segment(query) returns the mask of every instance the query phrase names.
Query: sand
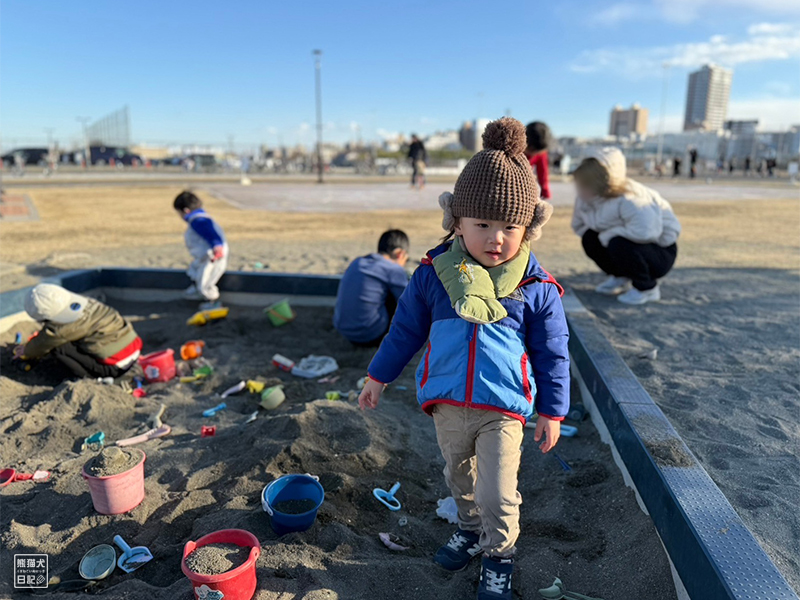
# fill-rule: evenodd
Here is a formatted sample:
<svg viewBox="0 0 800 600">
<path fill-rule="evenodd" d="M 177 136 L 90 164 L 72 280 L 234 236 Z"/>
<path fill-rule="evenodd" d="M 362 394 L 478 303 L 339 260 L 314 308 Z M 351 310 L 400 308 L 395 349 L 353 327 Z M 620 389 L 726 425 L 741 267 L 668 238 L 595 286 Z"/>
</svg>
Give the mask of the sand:
<svg viewBox="0 0 800 600">
<path fill-rule="evenodd" d="M 245 563 L 250 555 L 250 548 L 229 544 L 216 543 L 206 545 L 196 549 L 186 557 L 185 562 L 188 568 L 193 572 L 204 575 L 215 575 L 227 572 Z"/>
<path fill-rule="evenodd" d="M 598 317 L 601 330 L 611 341 L 793 587 L 800 588 L 800 443 L 800 274 L 796 269 L 715 269 L 687 268 L 680 264 L 662 284 L 662 303 L 630 308 L 593 292 L 591 288 L 603 278 L 596 274 L 566 278 L 584 304 Z M 676 458 L 671 448 L 660 448 L 657 455 L 668 461 Z M 657 360 L 641 359 L 641 354 L 657 349 Z"/>
<path fill-rule="evenodd" d="M 91 459 L 85 464 L 85 471 L 90 475 L 96 477 L 106 477 L 126 472 L 140 463 L 144 455 L 140 450 L 136 449 L 124 450 L 114 446 L 104 448 L 96 457 Z"/>
<path fill-rule="evenodd" d="M 312 500 L 304 499 L 302 500 L 289 500 L 278 502 L 273 505 L 273 509 L 276 511 L 284 514 L 295 515 L 306 513 L 312 510 L 316 507 L 316 502 Z"/>
<path fill-rule="evenodd" d="M 257 600 L 338 598 L 345 599 L 403 598 L 425 600 L 474 596 L 479 568 L 477 562 L 457 575 L 442 571 L 431 562 L 434 551 L 451 536 L 454 526 L 436 516 L 437 500 L 448 496 L 432 420 L 419 409 L 413 391 L 413 364 L 386 393 L 377 411 L 363 412 L 352 402 L 320 400 L 332 385 L 299 379 L 271 367 L 270 358 L 277 351 L 295 360 L 312 353 L 334 355 L 341 367 L 334 389 L 354 389 L 372 354 L 352 346 L 331 329 L 331 308 L 297 308 L 298 319 L 282 328 L 272 329 L 259 309 L 234 308 L 227 319 L 198 330 L 184 325 L 195 306 L 190 303 L 148 304 L 116 303 L 145 339 L 145 351 L 177 347 L 189 339 L 201 338 L 207 343 L 204 356 L 214 365 L 214 374 L 197 385 L 172 382 L 148 386 L 148 396 L 137 400 L 120 389 L 92 381 L 60 382 L 58 370 L 44 361 L 29 373 L 9 369 L 10 347 L 0 352 L 0 391 L 4 400 L 0 412 L 0 453 L 11 466 L 27 470 L 43 467 L 54 471 L 51 483 L 19 483 L 0 490 L 0 561 L 7 565 L 13 552 L 44 552 L 50 554 L 50 575 L 76 579 L 79 560 L 88 549 L 120 534 L 130 545 L 149 547 L 155 558 L 130 576 L 116 571 L 94 587 L 110 597 L 143 600 L 190 598 L 190 586 L 180 568 L 184 543 L 223 528 L 242 528 L 255 534 L 264 548 L 257 564 Z M 572 589 L 609 600 L 674 599 L 668 562 L 650 519 L 640 510 L 590 421 L 583 421 L 578 437 L 560 440 L 558 453 L 573 469 L 565 474 L 554 456 L 540 454 L 527 429 L 519 483 L 523 499 L 516 588 L 522 597 L 532 597 L 559 575 Z M 168 406 L 162 420 L 173 428 L 171 435 L 136 446 L 147 453 L 144 502 L 127 515 L 97 515 L 79 470 L 88 458 L 79 452 L 83 437 L 102 428 L 109 443 L 138 432 L 163 401 Z M 310 531 L 276 537 L 259 502 L 263 486 L 287 472 L 317 474 L 327 496 Z M 257 420 L 244 426 L 247 416 L 258 407 L 259 396 L 245 392 L 226 398 L 228 408 L 213 418 L 202 418 L 202 411 L 219 403 L 218 393 L 243 379 L 283 382 L 287 400 L 274 411 L 261 410 Z M 388 488 L 399 480 L 402 511 L 392 513 L 373 499 L 372 488 Z M 412 548 L 404 552 L 390 552 L 377 537 L 380 532 L 396 534 Z M 0 597 L 13 596 L 9 578 L 0 579 Z M 200 438 L 201 425 L 217 425 L 216 437 Z M 0 335 L 0 344 L 10 344 L 14 331 Z M 56 592 L 51 598 L 67 600 L 75 596 Z"/>
</svg>

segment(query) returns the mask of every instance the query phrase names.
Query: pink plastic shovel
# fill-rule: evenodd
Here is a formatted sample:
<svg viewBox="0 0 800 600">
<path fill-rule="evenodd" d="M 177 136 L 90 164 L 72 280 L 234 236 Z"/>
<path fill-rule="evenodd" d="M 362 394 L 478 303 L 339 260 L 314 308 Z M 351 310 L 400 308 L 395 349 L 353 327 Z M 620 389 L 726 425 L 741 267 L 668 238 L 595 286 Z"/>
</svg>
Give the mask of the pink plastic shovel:
<svg viewBox="0 0 800 600">
<path fill-rule="evenodd" d="M 116 441 L 116 445 L 121 447 L 133 445 L 141 443 L 168 435 L 171 431 L 171 427 L 164 424 L 157 428 L 152 429 L 140 435 Z"/>
</svg>

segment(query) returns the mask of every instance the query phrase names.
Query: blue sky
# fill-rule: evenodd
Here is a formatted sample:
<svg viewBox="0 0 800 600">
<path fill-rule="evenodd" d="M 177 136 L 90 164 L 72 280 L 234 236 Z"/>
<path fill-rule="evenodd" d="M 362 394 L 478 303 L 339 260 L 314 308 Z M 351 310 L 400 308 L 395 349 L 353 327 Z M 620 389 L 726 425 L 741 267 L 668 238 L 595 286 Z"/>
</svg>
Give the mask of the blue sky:
<svg viewBox="0 0 800 600">
<path fill-rule="evenodd" d="M 100 117 L 126 104 L 130 107 L 134 141 L 156 143 L 226 143 L 232 135 L 238 148 L 265 144 L 314 142 L 314 79 L 312 49 L 323 48 L 323 117 L 327 140 L 352 140 L 357 129 L 366 140 L 393 132 L 427 132 L 458 127 L 462 121 L 479 117 L 495 118 L 507 112 L 524 121 L 539 119 L 549 123 L 556 135 L 604 135 L 611 107 L 638 102 L 650 109 L 650 130 L 657 129 L 665 61 L 670 64 L 665 130 L 680 130 L 688 71 L 709 60 L 734 68 L 730 118 L 759 118 L 767 130 L 800 122 L 800 2 L 793 0 L 657 0 L 613 3 L 583 0 L 552 2 L 392 1 L 288 2 L 150 1 L 116 3 L 85 0 L 78 2 L 4 0 L 0 6 L 0 129 L 3 146 L 46 141 L 45 127 L 64 145 L 79 138 L 78 116 Z"/>
</svg>

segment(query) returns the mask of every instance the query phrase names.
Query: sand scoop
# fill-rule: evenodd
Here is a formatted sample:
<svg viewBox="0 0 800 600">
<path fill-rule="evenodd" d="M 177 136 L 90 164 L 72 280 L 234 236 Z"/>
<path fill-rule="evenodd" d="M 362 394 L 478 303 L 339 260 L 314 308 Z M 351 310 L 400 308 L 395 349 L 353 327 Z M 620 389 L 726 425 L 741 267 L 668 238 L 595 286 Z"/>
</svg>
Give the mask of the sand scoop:
<svg viewBox="0 0 800 600">
<path fill-rule="evenodd" d="M 123 552 L 118 561 L 118 567 L 127 573 L 131 573 L 153 559 L 153 556 L 149 549 L 143 546 L 135 547 L 131 548 L 119 535 L 114 535 L 114 542 Z"/>
</svg>

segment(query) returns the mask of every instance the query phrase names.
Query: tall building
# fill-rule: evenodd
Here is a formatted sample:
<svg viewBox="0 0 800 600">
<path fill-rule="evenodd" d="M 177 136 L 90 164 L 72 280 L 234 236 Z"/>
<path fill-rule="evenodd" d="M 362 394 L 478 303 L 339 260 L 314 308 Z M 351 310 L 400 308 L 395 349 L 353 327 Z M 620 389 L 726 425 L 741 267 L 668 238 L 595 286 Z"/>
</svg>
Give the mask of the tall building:
<svg viewBox="0 0 800 600">
<path fill-rule="evenodd" d="M 610 120 L 609 135 L 620 137 L 629 137 L 635 134 L 641 135 L 645 135 L 647 131 L 648 114 L 648 110 L 635 103 L 628 109 L 623 109 L 618 105 L 612 110 Z"/>
<path fill-rule="evenodd" d="M 684 131 L 697 130 L 703 130 L 714 131 L 722 129 L 727 113 L 732 75 L 732 71 L 715 65 L 705 65 L 698 71 L 690 73 L 689 77 L 684 124 Z"/>
<path fill-rule="evenodd" d="M 488 119 L 477 119 L 471 122 L 465 122 L 459 131 L 458 136 L 460 144 L 466 149 L 475 152 L 481 151 L 483 148 L 482 136 L 486 127 L 491 121 Z"/>
</svg>

